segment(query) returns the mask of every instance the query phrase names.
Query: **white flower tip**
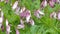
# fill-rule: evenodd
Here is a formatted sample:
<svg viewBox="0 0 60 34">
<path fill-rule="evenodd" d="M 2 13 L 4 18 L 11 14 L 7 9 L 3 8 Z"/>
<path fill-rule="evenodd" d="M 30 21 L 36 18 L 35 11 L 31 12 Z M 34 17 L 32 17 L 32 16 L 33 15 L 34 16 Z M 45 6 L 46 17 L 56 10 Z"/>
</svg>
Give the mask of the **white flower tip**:
<svg viewBox="0 0 60 34">
<path fill-rule="evenodd" d="M 1 17 L 3 17 L 3 12 L 1 12 Z"/>
<path fill-rule="evenodd" d="M 3 21 L 3 18 L 1 16 L 0 18 L 0 23 L 4 22 Z"/>
<path fill-rule="evenodd" d="M 20 12 L 21 14 L 24 10 L 25 12 L 25 9 L 27 8 L 23 7 Z"/>
<path fill-rule="evenodd" d="M 51 17 L 56 18 L 56 16 L 57 16 L 55 12 L 54 12 L 50 14 L 50 18 L 53 18 Z"/>
<path fill-rule="evenodd" d="M 13 5 L 12 8 L 13 10 L 17 8 L 18 2 L 17 0 Z"/>
<path fill-rule="evenodd" d="M 18 29 L 24 28 L 24 25 L 20 24 L 17 26 L 17 30 Z"/>
<path fill-rule="evenodd" d="M 0 0 L 2 2 L 5 0 Z"/>
<path fill-rule="evenodd" d="M 26 17 L 26 21 L 28 24 L 29 21 L 31 16 L 30 15 Z"/>
<path fill-rule="evenodd" d="M 8 26 L 8 20 L 6 18 L 6 26 Z"/>
<path fill-rule="evenodd" d="M 44 12 L 43 12 L 39 10 L 38 9 L 39 14 L 44 15 Z"/>
</svg>

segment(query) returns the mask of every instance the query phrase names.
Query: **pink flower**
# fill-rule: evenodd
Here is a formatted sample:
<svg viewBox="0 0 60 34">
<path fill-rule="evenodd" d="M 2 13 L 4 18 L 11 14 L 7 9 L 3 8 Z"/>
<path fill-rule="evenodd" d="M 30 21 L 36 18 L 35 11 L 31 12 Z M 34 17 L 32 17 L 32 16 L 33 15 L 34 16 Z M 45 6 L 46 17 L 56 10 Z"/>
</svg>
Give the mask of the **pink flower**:
<svg viewBox="0 0 60 34">
<path fill-rule="evenodd" d="M 20 34 L 18 29 L 16 29 L 16 34 Z"/>
<path fill-rule="evenodd" d="M 29 19 L 29 22 L 32 26 L 35 25 L 34 22 L 35 21 L 31 19 L 30 21 Z"/>
<path fill-rule="evenodd" d="M 52 7 L 54 7 L 54 3 L 55 4 L 53 1 L 49 1 L 49 5 Z"/>
<path fill-rule="evenodd" d="M 20 15 L 21 18 L 25 18 L 27 23 L 28 21 L 29 23 L 29 20 L 31 16 L 30 11 L 28 10 L 21 12 Z"/>
<path fill-rule="evenodd" d="M 58 20 L 60 20 L 60 11 L 58 14 Z"/>
<path fill-rule="evenodd" d="M 0 28 L 1 28 L 3 20 L 3 12 L 1 12 L 0 23 Z"/>
<path fill-rule="evenodd" d="M 53 0 L 51 1 L 56 2 L 58 0 Z"/>
<path fill-rule="evenodd" d="M 56 12 L 52 12 L 50 15 L 50 18 L 56 18 Z"/>
<path fill-rule="evenodd" d="M 6 26 L 6 34 L 10 34 L 10 26 L 8 26 L 10 25 Z"/>
<path fill-rule="evenodd" d="M 47 1 L 45 0 L 43 0 L 41 4 L 42 9 L 43 8 L 47 6 Z"/>
<path fill-rule="evenodd" d="M 7 4 L 9 1 L 9 0 L 5 0 Z"/>
<path fill-rule="evenodd" d="M 42 11 L 38 10 L 34 12 L 34 14 L 37 18 L 41 18 L 41 15 L 45 15 L 44 14 Z"/>
<path fill-rule="evenodd" d="M 4 30 L 4 26 L 2 24 L 1 28 L 3 32 Z"/>
<path fill-rule="evenodd" d="M 10 25 L 8 25 L 8 20 L 6 18 L 6 34 L 10 34 Z"/>
<path fill-rule="evenodd" d="M 15 12 L 18 16 L 20 12 L 18 11 L 20 11 L 20 7 L 16 7 L 16 8 Z"/>
<path fill-rule="evenodd" d="M 60 4 L 60 0 L 57 0 L 57 3 Z"/>
</svg>

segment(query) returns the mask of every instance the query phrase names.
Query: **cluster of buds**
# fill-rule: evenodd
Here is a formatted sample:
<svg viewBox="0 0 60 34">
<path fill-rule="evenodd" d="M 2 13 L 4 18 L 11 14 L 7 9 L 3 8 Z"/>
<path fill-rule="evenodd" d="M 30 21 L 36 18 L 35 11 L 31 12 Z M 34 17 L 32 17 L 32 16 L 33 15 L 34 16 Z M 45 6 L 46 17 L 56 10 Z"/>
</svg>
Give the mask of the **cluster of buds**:
<svg viewBox="0 0 60 34">
<path fill-rule="evenodd" d="M 32 20 L 33 22 L 31 22 L 31 14 L 29 10 L 28 10 L 24 7 L 23 7 L 20 12 L 20 15 L 21 19 L 26 19 L 25 23 L 26 22 L 29 23 L 33 23 L 31 25 L 34 23 L 33 18 Z"/>
</svg>

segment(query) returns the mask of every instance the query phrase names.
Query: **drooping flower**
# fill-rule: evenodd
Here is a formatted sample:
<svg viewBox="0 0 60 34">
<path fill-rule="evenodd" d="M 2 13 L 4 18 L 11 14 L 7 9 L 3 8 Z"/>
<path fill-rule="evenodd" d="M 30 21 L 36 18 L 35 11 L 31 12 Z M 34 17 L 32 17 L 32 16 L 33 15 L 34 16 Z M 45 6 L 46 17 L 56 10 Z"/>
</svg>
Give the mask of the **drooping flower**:
<svg viewBox="0 0 60 34">
<path fill-rule="evenodd" d="M 42 9 L 43 8 L 47 6 L 47 1 L 45 0 L 43 0 L 41 4 Z"/>
<path fill-rule="evenodd" d="M 4 26 L 2 24 L 1 28 L 3 32 L 4 30 Z"/>
<path fill-rule="evenodd" d="M 29 10 L 26 10 L 26 15 L 25 13 L 26 17 L 26 22 L 28 23 L 30 19 L 31 15 Z"/>
<path fill-rule="evenodd" d="M 54 7 L 55 2 L 51 1 L 49 1 L 49 5 L 52 7 Z"/>
<path fill-rule="evenodd" d="M 13 4 L 12 8 L 13 10 L 17 8 L 18 4 L 18 1 L 17 1 Z"/>
<path fill-rule="evenodd" d="M 57 3 L 60 4 L 60 0 L 57 0 Z"/>
<path fill-rule="evenodd" d="M 16 34 L 20 34 L 19 30 L 17 28 L 16 30 Z"/>
<path fill-rule="evenodd" d="M 57 15 L 56 12 L 52 12 L 50 15 L 50 18 L 56 18 Z"/>
<path fill-rule="evenodd" d="M 5 0 L 0 0 L 0 2 L 3 2 Z"/>
<path fill-rule="evenodd" d="M 15 12 L 18 16 L 20 12 L 18 11 L 20 11 L 20 7 L 16 7 L 16 8 Z"/>
<path fill-rule="evenodd" d="M 22 12 L 21 11 L 20 16 L 21 18 L 25 18 L 27 23 L 28 23 L 31 16 L 30 11 L 28 10 L 26 10 Z"/>
<path fill-rule="evenodd" d="M 20 13 L 24 12 L 26 9 L 25 7 L 22 7 Z"/>
<path fill-rule="evenodd" d="M 3 12 L 1 12 L 0 23 L 0 28 L 1 28 L 3 20 Z"/>
<path fill-rule="evenodd" d="M 30 19 L 29 22 L 32 26 L 35 25 L 34 22 L 34 20 L 32 19 Z"/>
<path fill-rule="evenodd" d="M 24 24 L 19 24 L 17 27 L 17 29 L 24 29 Z"/>
<path fill-rule="evenodd" d="M 10 26 L 8 26 L 10 25 L 6 26 L 6 34 L 10 34 Z"/>
<path fill-rule="evenodd" d="M 17 29 L 24 29 L 25 25 L 24 27 L 24 22 L 21 18 L 20 23 L 21 24 L 17 25 Z"/>
<path fill-rule="evenodd" d="M 60 11 L 57 15 L 58 20 L 60 20 Z"/>
<path fill-rule="evenodd" d="M 42 11 L 38 10 L 34 12 L 34 14 L 37 18 L 41 18 L 41 15 L 45 15 L 44 14 Z"/>
<path fill-rule="evenodd" d="M 8 20 L 6 18 L 6 34 L 10 34 L 11 30 L 10 32 L 10 25 L 8 24 Z"/>
</svg>

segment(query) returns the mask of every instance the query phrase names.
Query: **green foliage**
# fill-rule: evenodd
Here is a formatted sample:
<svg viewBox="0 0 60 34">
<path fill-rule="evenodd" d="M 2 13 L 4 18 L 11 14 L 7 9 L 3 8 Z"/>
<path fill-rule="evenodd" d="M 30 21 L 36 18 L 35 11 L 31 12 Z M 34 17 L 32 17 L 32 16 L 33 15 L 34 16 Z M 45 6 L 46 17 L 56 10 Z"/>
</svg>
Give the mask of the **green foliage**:
<svg viewBox="0 0 60 34">
<path fill-rule="evenodd" d="M 59 4 L 55 4 L 55 7 L 53 8 L 52 9 L 49 5 L 43 9 L 43 10 L 45 14 L 45 16 L 44 16 L 40 19 L 36 18 L 34 15 L 33 11 L 40 8 L 40 0 L 33 0 L 35 1 L 29 0 L 19 0 L 19 4 L 22 8 L 24 6 L 31 11 L 32 15 L 31 19 L 32 18 L 34 20 L 35 24 L 34 26 L 28 25 L 30 24 L 25 24 L 25 27 L 26 28 L 22 29 L 19 30 L 21 34 L 60 34 L 60 21 L 55 19 L 51 19 L 49 16 L 51 12 L 56 11 L 58 11 L 60 9 L 60 5 Z M 10 3 L 6 4 L 4 2 L 0 2 L 0 7 L 1 7 L 4 14 L 4 18 L 7 19 L 8 19 L 9 23 L 12 24 L 11 29 L 12 30 L 11 34 L 15 34 L 15 27 L 20 23 L 20 19 L 19 15 L 16 15 L 12 9 Z M 15 1 L 16 0 L 11 0 L 11 3 L 14 3 Z M 1 32 L 1 31 L 0 29 L 1 34 L 5 34 L 7 32 Z M 5 19 L 4 21 L 4 26 L 5 24 Z M 6 29 L 6 26 L 5 27 Z"/>
</svg>

